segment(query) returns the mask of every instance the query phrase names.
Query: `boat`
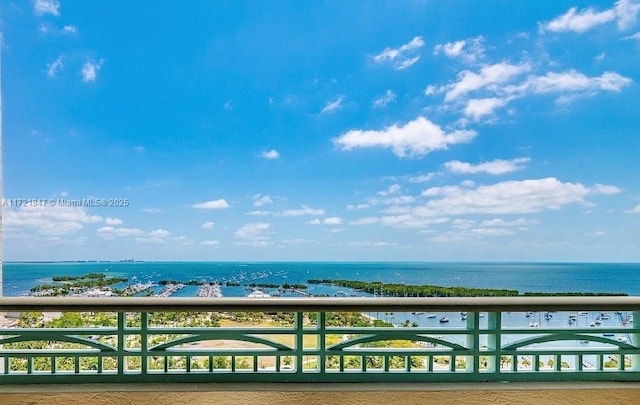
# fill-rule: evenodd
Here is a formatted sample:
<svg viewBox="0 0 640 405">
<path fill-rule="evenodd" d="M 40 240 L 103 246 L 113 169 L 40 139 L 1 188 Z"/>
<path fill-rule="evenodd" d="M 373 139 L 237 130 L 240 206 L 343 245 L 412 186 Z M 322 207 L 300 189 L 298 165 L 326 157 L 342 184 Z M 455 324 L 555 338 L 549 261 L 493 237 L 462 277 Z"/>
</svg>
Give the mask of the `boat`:
<svg viewBox="0 0 640 405">
<path fill-rule="evenodd" d="M 444 317 L 440 318 L 439 322 L 441 323 L 445 323 L 449 322 L 449 319 L 447 317 Z"/>
<path fill-rule="evenodd" d="M 545 320 L 550 320 L 552 318 L 552 314 L 550 312 L 546 312 L 544 316 Z"/>
<path fill-rule="evenodd" d="M 592 322 L 588 325 L 591 327 L 595 327 L 596 325 L 596 323 L 594 322 Z"/>
<path fill-rule="evenodd" d="M 529 323 L 529 326 L 532 327 L 537 327 L 539 326 L 537 322 L 533 321 Z"/>
<path fill-rule="evenodd" d="M 258 289 L 254 290 L 246 297 L 251 298 L 267 298 L 271 297 L 270 295 L 260 290 L 256 290 Z"/>
<path fill-rule="evenodd" d="M 528 318 L 529 316 L 530 318 L 532 314 L 533 316 L 533 312 L 529 311 L 530 312 L 527 312 L 525 316 Z"/>
<path fill-rule="evenodd" d="M 430 319 L 433 319 L 437 317 L 437 315 L 435 314 L 427 314 L 426 317 Z"/>
</svg>

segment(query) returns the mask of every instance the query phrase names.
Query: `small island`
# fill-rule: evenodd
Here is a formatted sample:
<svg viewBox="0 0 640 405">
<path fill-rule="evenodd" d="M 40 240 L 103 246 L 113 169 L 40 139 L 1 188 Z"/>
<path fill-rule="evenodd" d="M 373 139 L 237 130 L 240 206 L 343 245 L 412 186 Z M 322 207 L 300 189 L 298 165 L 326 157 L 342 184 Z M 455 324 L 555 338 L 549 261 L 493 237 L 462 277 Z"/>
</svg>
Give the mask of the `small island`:
<svg viewBox="0 0 640 405">
<path fill-rule="evenodd" d="M 306 281 L 310 284 L 317 284 L 330 285 L 348 288 L 357 291 L 365 292 L 375 296 L 394 297 L 494 297 L 533 296 L 626 296 L 629 294 L 623 293 L 564 292 L 526 292 L 522 295 L 518 290 L 500 289 L 472 288 L 459 286 L 449 287 L 429 285 L 416 285 L 392 283 L 372 282 L 337 279 L 339 280 L 323 279 L 310 279 Z"/>
</svg>

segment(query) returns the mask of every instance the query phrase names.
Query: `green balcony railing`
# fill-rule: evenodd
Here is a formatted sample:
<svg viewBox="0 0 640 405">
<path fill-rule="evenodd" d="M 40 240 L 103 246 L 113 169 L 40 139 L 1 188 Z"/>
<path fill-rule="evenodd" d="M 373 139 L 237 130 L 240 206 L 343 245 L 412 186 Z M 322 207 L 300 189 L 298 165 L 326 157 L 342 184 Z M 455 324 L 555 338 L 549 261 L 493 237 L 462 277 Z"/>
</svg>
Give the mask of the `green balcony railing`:
<svg viewBox="0 0 640 405">
<path fill-rule="evenodd" d="M 6 298 L 0 298 L 0 313 L 6 314 L 5 326 L 0 329 L 0 384 L 44 383 L 157 382 L 376 382 L 550 381 L 640 381 L 640 297 L 438 298 L 216 298 Z"/>
</svg>

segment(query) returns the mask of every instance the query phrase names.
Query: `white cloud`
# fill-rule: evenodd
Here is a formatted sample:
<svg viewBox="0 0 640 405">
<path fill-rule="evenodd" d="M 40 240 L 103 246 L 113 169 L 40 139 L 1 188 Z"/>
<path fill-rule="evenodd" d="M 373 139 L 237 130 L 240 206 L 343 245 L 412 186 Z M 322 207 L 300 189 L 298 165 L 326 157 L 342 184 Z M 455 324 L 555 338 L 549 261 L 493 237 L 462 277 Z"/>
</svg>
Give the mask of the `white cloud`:
<svg viewBox="0 0 640 405">
<path fill-rule="evenodd" d="M 104 60 L 102 59 L 98 61 L 91 60 L 87 61 L 83 66 L 81 70 L 82 82 L 95 82 L 97 79 L 97 75 L 103 64 Z"/>
<path fill-rule="evenodd" d="M 458 81 L 445 87 L 446 92 L 445 99 L 448 102 L 453 101 L 471 92 L 487 88 L 494 91 L 498 89 L 497 85 L 509 82 L 516 77 L 531 70 L 531 66 L 527 63 L 516 65 L 505 62 L 484 66 L 477 73 L 467 70 L 461 71 L 458 75 Z"/>
<path fill-rule="evenodd" d="M 449 219 L 444 217 L 438 218 L 431 218 L 419 217 L 410 213 L 406 214 L 384 216 L 380 218 L 379 223 L 385 226 L 408 229 L 415 229 L 426 228 L 435 224 L 441 224 L 449 221 Z"/>
<path fill-rule="evenodd" d="M 633 40 L 640 41 L 640 32 L 638 32 L 630 36 L 627 36 L 621 39 L 625 40 Z"/>
<path fill-rule="evenodd" d="M 472 99 L 468 100 L 467 104 L 464 111 L 465 116 L 469 117 L 476 121 L 483 117 L 487 115 L 492 115 L 495 110 L 506 105 L 510 100 L 507 98 L 500 98 L 492 97 L 490 98 L 476 99 Z"/>
<path fill-rule="evenodd" d="M 538 223 L 538 221 L 533 219 L 519 218 L 515 220 L 507 221 L 500 218 L 495 218 L 488 220 L 483 220 L 480 224 L 480 226 L 485 227 L 517 227 L 521 228 L 529 225 Z"/>
<path fill-rule="evenodd" d="M 572 7 L 564 14 L 542 25 L 542 29 L 551 32 L 571 32 L 582 33 L 600 25 L 615 21 L 619 30 L 624 30 L 635 24 L 637 16 L 640 11 L 640 4 L 633 0 L 618 0 L 612 8 L 602 11 L 597 11 L 592 8 L 589 8 L 578 11 L 576 7 Z"/>
<path fill-rule="evenodd" d="M 473 220 L 463 219 L 458 218 L 458 219 L 453 220 L 452 223 L 453 228 L 458 229 L 469 229 L 473 227 L 476 223 L 477 222 Z"/>
<path fill-rule="evenodd" d="M 254 196 L 254 200 L 253 205 L 257 207 L 260 207 L 269 204 L 271 204 L 273 201 L 270 196 L 266 195 L 257 194 L 255 195 Z"/>
<path fill-rule="evenodd" d="M 544 94 L 556 92 L 578 92 L 587 93 L 599 90 L 604 91 L 611 91 L 620 92 L 622 88 L 631 84 L 632 80 L 615 72 L 606 72 L 599 76 L 589 77 L 581 73 L 574 70 L 570 70 L 562 73 L 550 72 L 543 76 L 531 76 L 521 84 L 516 86 L 509 86 L 504 89 L 508 93 L 525 93 Z"/>
<path fill-rule="evenodd" d="M 234 236 L 239 239 L 259 241 L 257 240 L 265 240 L 269 238 L 264 233 L 269 230 L 271 224 L 262 222 L 257 222 L 255 223 L 249 223 L 242 226 L 242 227 L 235 231 Z"/>
<path fill-rule="evenodd" d="M 226 201 L 225 199 L 216 199 L 218 200 L 213 200 L 200 203 L 194 204 L 190 207 L 200 209 L 225 209 L 230 207 L 230 206 Z"/>
<path fill-rule="evenodd" d="M 473 64 L 484 58 L 484 54 L 485 50 L 483 44 L 485 39 L 482 35 L 468 40 L 462 40 L 454 42 L 450 42 L 443 44 L 439 44 L 434 47 L 434 55 L 438 55 L 442 52 L 448 57 L 452 59 L 459 59 L 468 64 Z"/>
<path fill-rule="evenodd" d="M 393 67 L 397 70 L 403 70 L 409 68 L 420 60 L 420 59 L 419 55 L 415 57 L 409 58 L 402 61 L 398 61 Z"/>
<path fill-rule="evenodd" d="M 425 43 L 421 37 L 416 36 L 409 42 L 397 48 L 386 48 L 380 53 L 372 58 L 378 63 L 382 63 L 391 62 L 395 70 L 402 70 L 408 68 L 417 62 L 421 58 L 415 55 L 415 51 L 421 48 Z"/>
<path fill-rule="evenodd" d="M 166 238 L 158 237 L 136 237 L 135 239 L 137 242 L 146 243 L 164 244 L 168 241 L 167 240 Z"/>
<path fill-rule="evenodd" d="M 323 224 L 328 225 L 341 225 L 342 223 L 342 219 L 339 217 L 329 217 L 322 220 Z"/>
<path fill-rule="evenodd" d="M 156 208 L 142 208 L 141 211 L 147 213 L 155 214 L 163 212 L 161 211 L 163 210 Z"/>
<path fill-rule="evenodd" d="M 114 218 L 108 217 L 104 219 L 104 223 L 107 225 L 113 226 L 114 225 L 120 225 L 124 222 L 120 219 L 118 218 Z"/>
<path fill-rule="evenodd" d="M 376 217 L 363 217 L 350 222 L 349 224 L 352 225 L 368 225 L 375 224 L 380 222 L 380 219 Z"/>
<path fill-rule="evenodd" d="M 523 168 L 522 164 L 529 162 L 530 158 L 518 158 L 514 159 L 508 160 L 497 159 L 489 162 L 485 162 L 475 165 L 465 162 L 455 160 L 444 163 L 444 167 L 451 172 L 458 174 L 466 174 L 485 173 L 497 175 L 509 173 Z"/>
<path fill-rule="evenodd" d="M 111 226 L 104 226 L 97 230 L 98 234 L 105 239 L 112 239 L 115 237 L 122 237 L 143 235 L 145 233 L 141 229 L 135 228 L 118 228 Z"/>
<path fill-rule="evenodd" d="M 261 153 L 262 157 L 263 157 L 270 160 L 277 159 L 281 156 L 280 155 L 278 151 L 274 149 L 269 150 L 271 151 L 265 151 Z"/>
<path fill-rule="evenodd" d="M 389 247 L 398 246 L 398 244 L 397 243 L 393 243 L 382 241 L 353 241 L 348 243 L 349 246 L 358 247 Z"/>
<path fill-rule="evenodd" d="M 204 240 L 200 242 L 201 247 L 202 246 L 217 246 L 219 245 L 219 241 L 215 240 Z"/>
<path fill-rule="evenodd" d="M 427 182 L 431 180 L 435 177 L 435 173 L 426 173 L 428 174 L 417 175 L 408 177 L 407 181 L 413 183 L 422 183 Z"/>
<path fill-rule="evenodd" d="M 474 214 L 511 214 L 534 213 L 549 210 L 558 210 L 567 205 L 573 204 L 592 205 L 584 199 L 589 195 L 612 191 L 600 185 L 591 188 L 579 183 L 563 183 L 554 178 L 550 178 L 503 182 L 470 189 L 456 186 L 433 187 L 423 191 L 422 196 L 430 199 L 426 204 L 412 209 L 412 214 L 419 216 L 461 215 Z"/>
<path fill-rule="evenodd" d="M 625 213 L 630 214 L 640 214 L 640 204 L 639 204 L 634 207 L 628 210 L 624 211 Z"/>
<path fill-rule="evenodd" d="M 298 209 L 293 209 L 285 210 L 278 214 L 282 216 L 317 216 L 324 215 L 325 211 L 322 209 L 318 209 L 310 207 L 304 205 Z"/>
<path fill-rule="evenodd" d="M 471 233 L 483 236 L 504 236 L 513 235 L 514 233 L 515 232 L 509 229 L 499 228 L 475 228 L 470 230 Z"/>
<path fill-rule="evenodd" d="M 40 16 L 50 14 L 50 15 L 59 16 L 60 2 L 57 0 L 35 0 L 34 5 L 34 11 L 35 15 Z"/>
<path fill-rule="evenodd" d="M 52 78 L 56 77 L 58 72 L 62 70 L 64 66 L 63 61 L 64 58 L 61 54 L 56 60 L 51 63 L 47 65 L 47 69 L 46 73 L 48 77 Z"/>
<path fill-rule="evenodd" d="M 142 146 L 134 146 L 133 149 L 136 153 L 143 153 L 145 150 L 146 149 Z"/>
<path fill-rule="evenodd" d="M 257 216 L 267 216 L 273 214 L 271 211 L 265 210 L 253 210 L 255 211 L 247 212 L 246 215 Z"/>
<path fill-rule="evenodd" d="M 209 221 L 208 222 L 204 222 L 201 226 L 202 229 L 213 229 L 215 226 L 215 222 Z"/>
<path fill-rule="evenodd" d="M 403 195 L 401 196 L 396 196 L 384 199 L 382 203 L 389 205 L 396 205 L 409 204 L 415 201 L 415 197 L 407 195 Z"/>
<path fill-rule="evenodd" d="M 439 44 L 434 47 L 434 55 L 438 55 L 442 51 L 447 56 L 451 58 L 457 57 L 462 53 L 462 49 L 464 48 L 466 41 L 462 40 L 455 42 L 449 42 L 445 44 Z"/>
<path fill-rule="evenodd" d="M 4 209 L 3 221 L 6 228 L 11 229 L 35 229 L 38 233 L 45 234 L 59 234 L 70 233 L 81 229 L 87 224 L 93 224 L 102 222 L 103 218 L 98 215 L 91 215 L 83 207 L 54 207 L 47 205 L 45 206 L 23 206 L 16 209 Z"/>
<path fill-rule="evenodd" d="M 421 157 L 433 151 L 447 149 L 449 145 L 469 142 L 476 136 L 476 132 L 471 130 L 457 130 L 450 133 L 445 133 L 440 126 L 421 116 L 401 126 L 393 125 L 382 130 L 351 130 L 338 137 L 333 139 L 334 144 L 338 145 L 341 150 L 350 150 L 356 148 L 364 148 L 379 147 L 391 149 L 399 157 Z"/>
<path fill-rule="evenodd" d="M 619 0 L 614 7 L 617 17 L 617 26 L 619 30 L 626 30 L 636 23 L 637 16 L 640 11 L 640 3 L 634 0 Z"/>
<path fill-rule="evenodd" d="M 401 189 L 401 186 L 398 184 L 394 184 L 392 185 L 391 185 L 385 190 L 378 192 L 379 195 L 383 196 L 387 196 L 398 193 Z"/>
<path fill-rule="evenodd" d="M 543 25 L 543 28 L 548 31 L 555 32 L 564 32 L 571 31 L 581 33 L 586 31 L 596 26 L 612 21 L 616 18 L 615 14 L 612 9 L 601 12 L 596 12 L 591 8 L 577 12 L 577 7 L 571 7 L 566 13 Z"/>
<path fill-rule="evenodd" d="M 386 106 L 388 104 L 395 101 L 396 97 L 396 94 L 392 91 L 388 89 L 382 97 L 376 98 L 373 102 L 373 107 L 376 108 L 382 108 Z"/>
<path fill-rule="evenodd" d="M 600 231 L 589 232 L 591 233 L 586 233 L 585 236 L 594 237 L 602 237 L 607 235 L 607 233 L 606 231 L 598 230 Z"/>
<path fill-rule="evenodd" d="M 361 210 L 370 208 L 370 204 L 350 204 L 346 206 L 347 210 Z"/>
<path fill-rule="evenodd" d="M 149 232 L 148 233 L 147 235 L 150 237 L 157 238 L 165 238 L 169 236 L 170 236 L 171 233 L 168 231 L 160 228 Z"/>
<path fill-rule="evenodd" d="M 77 27 L 72 25 L 65 25 L 60 32 L 68 34 L 73 34 L 77 33 Z"/>
<path fill-rule="evenodd" d="M 482 66 L 478 71 L 464 70 L 457 74 L 457 80 L 446 85 L 438 87 L 431 85 L 425 90 L 425 94 L 430 95 L 445 93 L 444 101 L 453 104 L 456 109 L 462 106 L 464 116 L 457 123 L 464 128 L 470 120 L 479 121 L 485 117 L 494 115 L 497 109 L 507 106 L 513 100 L 527 96 L 536 95 L 556 94 L 555 104 L 568 104 L 580 97 L 588 97 L 604 91 L 620 92 L 623 88 L 630 85 L 633 81 L 629 78 L 612 71 L 607 71 L 598 76 L 588 76 L 573 69 L 562 72 L 550 72 L 540 75 L 531 74 L 522 77 L 533 68 L 531 64 L 527 62 L 512 65 L 508 62 Z M 475 93 L 481 96 L 471 98 Z"/>
<path fill-rule="evenodd" d="M 350 225 L 365 225 L 378 224 L 395 228 L 414 229 L 423 229 L 435 224 L 447 223 L 450 219 L 446 217 L 436 217 L 430 212 L 426 213 L 424 208 L 420 207 L 414 207 L 403 205 L 401 206 L 390 206 L 382 211 L 385 215 L 378 217 L 365 217 L 350 222 Z"/>
<path fill-rule="evenodd" d="M 436 86 L 432 85 L 428 85 L 426 88 L 424 93 L 428 96 L 436 94 L 439 90 Z"/>
<path fill-rule="evenodd" d="M 611 195 L 620 193 L 621 191 L 618 187 L 610 185 L 605 185 L 597 183 L 592 187 L 592 191 L 597 194 L 607 195 Z"/>
<path fill-rule="evenodd" d="M 344 98 L 344 96 L 340 96 L 333 100 L 334 101 L 329 101 L 321 111 L 321 114 L 328 114 L 332 113 L 337 110 L 339 110 L 342 106 L 342 102 Z"/>
</svg>

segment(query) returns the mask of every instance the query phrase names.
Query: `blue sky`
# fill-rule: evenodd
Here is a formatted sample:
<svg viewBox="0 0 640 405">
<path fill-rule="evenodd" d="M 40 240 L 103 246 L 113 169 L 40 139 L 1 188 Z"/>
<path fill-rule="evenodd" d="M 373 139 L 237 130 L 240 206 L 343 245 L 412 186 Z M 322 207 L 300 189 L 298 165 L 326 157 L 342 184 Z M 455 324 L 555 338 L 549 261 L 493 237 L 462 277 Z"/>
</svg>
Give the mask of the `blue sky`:
<svg viewBox="0 0 640 405">
<path fill-rule="evenodd" d="M 218 1 L 161 2 L 37 0 L 3 2 L 1 11 L 3 95 L 4 254 L 5 260 L 69 260 L 82 259 L 199 260 L 578 261 L 640 261 L 640 102 L 640 0 L 601 1 L 392 1 L 264 2 Z M 52 206 L 88 198 L 114 199 L 127 206 Z"/>
</svg>

